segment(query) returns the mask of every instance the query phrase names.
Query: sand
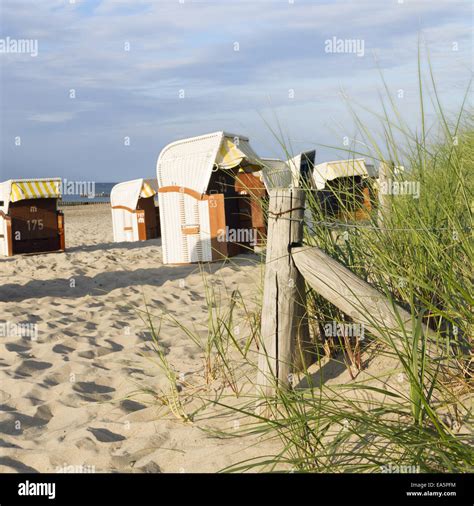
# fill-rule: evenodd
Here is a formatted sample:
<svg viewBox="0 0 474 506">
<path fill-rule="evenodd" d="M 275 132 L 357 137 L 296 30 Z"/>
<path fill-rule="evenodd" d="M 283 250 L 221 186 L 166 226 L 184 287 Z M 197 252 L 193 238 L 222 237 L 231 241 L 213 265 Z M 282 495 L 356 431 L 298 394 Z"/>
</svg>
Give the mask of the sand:
<svg viewBox="0 0 474 506">
<path fill-rule="evenodd" d="M 153 348 L 153 339 L 149 327 L 142 319 L 146 302 L 158 328 L 161 314 L 169 315 L 157 332 L 161 348 L 176 376 L 183 413 L 190 414 L 206 398 L 229 393 L 219 378 L 206 381 L 202 351 L 182 330 L 171 324 L 170 317 L 189 328 L 195 328 L 205 338 L 208 312 L 202 275 L 198 266 L 162 266 L 160 239 L 139 243 L 113 244 L 110 208 L 106 205 L 93 205 L 65 209 L 67 252 L 0 259 L 0 323 L 9 324 L 9 335 L 0 338 L 0 472 L 216 472 L 240 461 L 278 451 L 279 443 L 256 437 L 228 438 L 218 437 L 207 429 L 217 428 L 237 432 L 245 421 L 241 415 L 209 405 L 188 421 L 179 416 L 179 409 L 163 405 L 170 401 L 170 384 Z M 232 290 L 239 289 L 250 305 L 258 294 L 261 272 L 256 255 L 241 255 L 228 264 L 216 263 L 211 266 L 211 275 L 226 307 Z M 35 323 L 26 337 L 15 335 L 16 324 Z M 196 398 L 190 402 L 188 393 L 196 393 Z M 157 395 L 144 395 L 146 388 Z"/>
<path fill-rule="evenodd" d="M 253 419 L 234 410 L 252 401 L 255 390 L 255 371 L 234 349 L 230 349 L 229 371 L 211 354 L 212 374 L 206 372 L 206 355 L 197 343 L 205 343 L 208 335 L 209 312 L 226 321 L 231 298 L 245 302 L 247 315 L 244 319 L 241 304 L 237 304 L 231 326 L 236 337 L 243 345 L 252 334 L 248 321 L 258 325 L 258 301 L 261 296 L 263 271 L 261 260 L 257 254 L 240 255 L 225 263 L 174 266 L 162 265 L 161 239 L 137 243 L 112 243 L 111 210 L 107 204 L 65 208 L 67 252 L 0 258 L 0 328 L 8 331 L 0 334 L 0 472 L 219 472 L 244 461 L 278 454 L 282 448 L 278 439 L 259 434 L 249 435 L 246 430 Z M 312 366 L 313 384 L 347 384 L 352 381 L 346 366 L 339 360 L 331 359 Z M 357 378 L 361 380 L 375 377 L 386 371 L 383 380 L 405 390 L 408 384 L 398 384 L 397 363 L 383 356 L 362 356 L 368 365 Z M 26 328 L 28 336 L 18 335 L 18 324 L 36 324 Z M 256 359 L 256 342 L 250 341 L 249 359 Z M 216 304 L 208 304 L 209 291 L 218 298 Z M 155 330 L 154 337 L 147 319 L 147 310 Z"/>
</svg>

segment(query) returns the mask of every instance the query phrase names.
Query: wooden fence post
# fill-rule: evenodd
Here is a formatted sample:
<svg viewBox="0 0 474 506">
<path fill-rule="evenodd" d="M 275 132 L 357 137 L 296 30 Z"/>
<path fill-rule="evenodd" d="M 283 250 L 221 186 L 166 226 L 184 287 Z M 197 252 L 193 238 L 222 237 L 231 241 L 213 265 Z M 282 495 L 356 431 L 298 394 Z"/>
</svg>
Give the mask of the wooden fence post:
<svg viewBox="0 0 474 506">
<path fill-rule="evenodd" d="M 274 190 L 270 192 L 268 224 L 268 233 L 261 327 L 261 338 L 259 354 L 257 381 L 257 394 L 268 399 L 273 397 L 276 389 L 291 386 L 291 373 L 308 365 L 310 360 L 309 351 L 310 343 L 309 330 L 306 314 L 305 280 L 295 266 L 290 254 L 291 247 L 301 244 L 303 237 L 303 225 L 305 194 L 301 188 Z M 269 413 L 269 404 L 263 403 L 257 407 L 257 412 L 263 415 Z"/>
</svg>

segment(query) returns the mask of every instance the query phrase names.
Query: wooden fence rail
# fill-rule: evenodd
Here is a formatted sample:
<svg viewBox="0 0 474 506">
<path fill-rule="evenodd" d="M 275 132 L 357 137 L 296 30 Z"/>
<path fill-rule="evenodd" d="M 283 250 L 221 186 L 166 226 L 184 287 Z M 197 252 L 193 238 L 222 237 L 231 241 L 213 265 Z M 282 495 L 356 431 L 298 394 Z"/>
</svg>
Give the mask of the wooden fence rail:
<svg viewBox="0 0 474 506">
<path fill-rule="evenodd" d="M 412 332 L 412 316 L 406 310 L 391 302 L 388 298 L 334 259 L 316 247 L 299 247 L 291 250 L 291 256 L 297 268 L 311 287 L 327 300 L 366 329 L 375 336 L 383 338 L 387 332 L 398 333 L 403 329 L 407 332 Z"/>
</svg>

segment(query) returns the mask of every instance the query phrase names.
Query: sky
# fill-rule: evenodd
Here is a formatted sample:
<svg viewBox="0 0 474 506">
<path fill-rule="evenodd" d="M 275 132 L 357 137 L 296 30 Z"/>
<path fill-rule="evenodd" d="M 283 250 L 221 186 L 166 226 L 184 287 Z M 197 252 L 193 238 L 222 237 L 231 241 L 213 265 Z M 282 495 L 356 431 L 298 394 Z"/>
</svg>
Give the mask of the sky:
<svg viewBox="0 0 474 506">
<path fill-rule="evenodd" d="M 417 60 L 420 47 L 423 63 L 422 78 L 429 81 L 428 51 L 443 109 L 454 114 L 460 107 L 472 74 L 473 48 L 473 3 L 469 0 L 153 0 L 0 0 L 0 180 L 29 177 L 59 177 L 80 181 L 113 182 L 155 175 L 156 159 L 166 144 L 175 140 L 221 130 L 248 136 L 253 149 L 262 157 L 283 157 L 280 145 L 282 137 L 292 154 L 317 148 L 317 163 L 341 158 L 339 150 L 348 139 L 364 152 L 348 103 L 359 108 L 365 125 L 373 132 L 380 131 L 381 93 L 388 94 L 413 130 L 420 122 Z M 37 55 L 32 44 L 29 52 L 13 52 L 11 44 L 19 39 L 37 41 Z M 430 107 L 427 93 L 427 121 L 435 128 L 437 120 Z M 343 53 L 330 45 L 354 40 L 357 45 L 345 45 Z M 384 91 L 382 75 L 388 87 Z"/>
</svg>

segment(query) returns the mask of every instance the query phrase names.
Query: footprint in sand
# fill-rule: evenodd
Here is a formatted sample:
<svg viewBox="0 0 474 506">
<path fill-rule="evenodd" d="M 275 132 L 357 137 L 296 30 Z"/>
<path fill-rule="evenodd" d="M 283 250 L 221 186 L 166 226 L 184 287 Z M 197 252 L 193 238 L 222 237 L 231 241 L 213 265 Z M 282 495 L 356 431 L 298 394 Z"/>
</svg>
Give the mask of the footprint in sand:
<svg viewBox="0 0 474 506">
<path fill-rule="evenodd" d="M 152 333 L 147 331 L 143 331 L 136 334 L 137 338 L 138 338 L 138 342 L 142 342 L 146 344 L 149 343 L 154 343 L 155 340 Z M 159 342 L 161 350 L 164 354 L 164 355 L 168 355 L 169 354 L 171 349 L 171 345 L 169 343 L 162 341 Z"/>
<path fill-rule="evenodd" d="M 123 350 L 124 348 L 123 346 L 117 343 L 110 339 L 106 339 L 105 341 L 110 344 L 111 348 L 111 352 L 118 352 Z"/>
<path fill-rule="evenodd" d="M 78 355 L 79 357 L 84 358 L 90 360 L 96 358 L 97 355 L 96 355 L 95 351 L 91 350 L 87 350 L 85 351 L 79 352 Z"/>
<path fill-rule="evenodd" d="M 47 424 L 53 418 L 53 414 L 49 406 L 45 405 L 42 405 L 37 408 L 36 413 L 34 418 L 36 418 L 45 421 Z"/>
<path fill-rule="evenodd" d="M 22 377 L 29 377 L 40 371 L 50 368 L 53 364 L 52 363 L 34 360 L 24 360 L 20 366 L 15 370 L 15 375 Z"/>
<path fill-rule="evenodd" d="M 90 308 L 102 308 L 106 305 L 105 304 L 101 302 L 98 302 L 94 303 L 89 303 L 88 306 Z"/>
<path fill-rule="evenodd" d="M 21 447 L 13 443 L 12 443 L 0 438 L 0 448 L 20 449 L 21 449 Z"/>
<path fill-rule="evenodd" d="M 120 345 L 111 340 L 107 339 L 105 341 L 110 344 L 110 347 L 96 346 L 94 349 L 82 351 L 78 353 L 78 356 L 82 358 L 91 359 L 102 357 L 108 354 L 118 352 L 123 350 L 123 346 Z"/>
<path fill-rule="evenodd" d="M 0 467 L 5 466 L 8 472 L 11 472 L 11 468 L 19 473 L 36 473 L 40 472 L 35 469 L 9 457 L 0 457 Z"/>
<path fill-rule="evenodd" d="M 55 369 L 55 372 L 51 372 L 43 378 L 43 382 L 38 385 L 43 388 L 46 386 L 50 387 L 51 386 L 55 386 L 61 383 L 69 383 L 71 380 L 71 367 L 68 365 L 64 365 L 66 366 L 60 368 L 60 370 Z"/>
<path fill-rule="evenodd" d="M 116 392 L 114 388 L 103 385 L 100 385 L 94 382 L 79 382 L 73 385 L 73 390 L 75 391 L 85 400 L 95 402 L 101 402 L 113 399 L 108 393 Z"/>
<path fill-rule="evenodd" d="M 167 306 L 160 300 L 155 299 L 151 299 L 151 305 L 155 306 L 159 308 L 163 308 Z"/>
<path fill-rule="evenodd" d="M 104 428 L 95 428 L 89 427 L 87 430 L 93 434 L 99 442 L 110 443 L 121 441 L 125 440 L 126 438 L 119 434 L 114 433 Z"/>
<path fill-rule="evenodd" d="M 0 433 L 12 436 L 17 436 L 22 434 L 25 429 L 36 428 L 40 428 L 48 424 L 51 419 L 45 419 L 40 416 L 36 416 L 32 417 L 21 413 L 16 412 L 8 413 L 8 418 L 1 422 L 0 423 Z"/>
<path fill-rule="evenodd" d="M 65 336 L 69 337 L 73 337 L 77 339 L 77 333 L 76 331 L 62 330 L 62 332 Z"/>
<path fill-rule="evenodd" d="M 73 351 L 74 351 L 74 349 L 69 347 L 62 344 L 57 344 L 59 345 L 55 345 L 52 350 L 54 353 L 63 354 L 67 354 Z"/>
<path fill-rule="evenodd" d="M 15 343 L 6 343 L 5 346 L 8 351 L 13 352 L 22 353 L 30 351 L 31 347 L 28 345 L 21 344 Z"/>
<path fill-rule="evenodd" d="M 189 294 L 190 299 L 193 301 L 199 301 L 204 299 L 204 297 L 200 294 L 194 291 L 190 291 Z"/>
<path fill-rule="evenodd" d="M 0 411 L 6 412 L 10 412 L 15 411 L 15 408 L 12 407 L 7 405 L 8 404 L 0 404 Z"/>
<path fill-rule="evenodd" d="M 96 362 L 91 363 L 93 364 L 91 365 L 95 368 L 101 369 L 106 371 L 110 371 L 110 368 L 107 367 L 100 363 L 96 361 Z"/>
<path fill-rule="evenodd" d="M 129 413 L 138 411 L 147 408 L 144 404 L 131 400 L 128 399 L 121 402 L 120 406 L 125 412 Z"/>
<path fill-rule="evenodd" d="M 115 321 L 112 325 L 113 328 L 117 328 L 121 330 L 129 328 L 130 324 L 129 322 L 119 321 Z"/>
</svg>

